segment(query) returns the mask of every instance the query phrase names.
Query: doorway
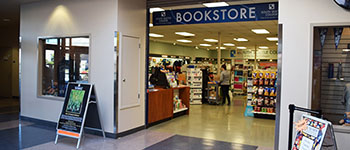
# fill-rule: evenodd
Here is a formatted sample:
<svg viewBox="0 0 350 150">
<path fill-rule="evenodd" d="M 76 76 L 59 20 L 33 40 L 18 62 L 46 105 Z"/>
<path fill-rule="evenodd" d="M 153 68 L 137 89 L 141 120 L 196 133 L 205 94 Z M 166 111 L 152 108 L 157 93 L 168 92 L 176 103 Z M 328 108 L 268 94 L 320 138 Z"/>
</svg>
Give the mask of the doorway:
<svg viewBox="0 0 350 150">
<path fill-rule="evenodd" d="M 278 23 L 277 19 L 254 21 L 250 20 L 227 22 L 191 23 L 190 18 L 201 17 L 199 10 L 207 8 L 191 8 L 186 6 L 177 10 L 168 8 L 160 12 L 151 14 L 149 30 L 149 47 L 147 59 L 147 77 L 150 81 L 158 67 L 166 72 L 169 85 L 166 89 L 178 88 L 178 86 L 189 87 L 189 98 L 184 98 L 179 90 L 168 91 L 169 99 L 165 93 L 157 98 L 174 100 L 173 107 L 174 112 L 166 119 L 173 118 L 169 121 L 147 122 L 145 124 L 151 125 L 150 130 L 172 133 L 178 135 L 222 141 L 270 148 L 274 147 L 275 125 L 276 106 L 277 88 L 277 69 Z M 229 74 L 229 89 L 230 105 L 221 105 L 223 97 L 220 78 L 225 69 Z M 150 106 L 156 92 L 162 91 L 154 83 L 147 82 L 149 95 L 146 109 L 155 109 Z M 167 10 L 172 10 L 181 23 L 169 24 L 165 18 L 171 16 Z M 178 117 L 178 110 L 184 111 L 185 116 Z M 272 5 L 267 4 L 267 9 L 274 9 Z M 229 5 L 226 10 L 230 10 L 230 7 L 239 7 Z M 159 16 L 164 18 L 155 22 Z M 183 12 L 179 16 L 175 12 Z M 188 100 L 190 104 L 186 105 Z M 146 114 L 150 111 L 146 110 Z"/>
</svg>

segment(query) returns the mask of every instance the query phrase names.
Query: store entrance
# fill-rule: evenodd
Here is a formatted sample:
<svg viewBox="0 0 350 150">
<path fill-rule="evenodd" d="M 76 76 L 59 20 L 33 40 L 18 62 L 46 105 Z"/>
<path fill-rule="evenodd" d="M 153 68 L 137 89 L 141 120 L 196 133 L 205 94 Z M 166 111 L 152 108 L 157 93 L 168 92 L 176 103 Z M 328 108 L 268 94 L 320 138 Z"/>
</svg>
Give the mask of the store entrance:
<svg viewBox="0 0 350 150">
<path fill-rule="evenodd" d="M 170 133 L 178 135 L 249 145 L 272 148 L 274 144 L 277 88 L 277 71 L 278 23 L 277 19 L 253 21 L 197 23 L 169 24 L 161 24 L 165 22 L 152 22 L 157 20 L 156 16 L 169 16 L 169 11 L 151 14 L 151 19 L 149 31 L 149 54 L 147 58 L 148 68 L 147 76 L 148 80 L 148 96 L 146 118 L 150 130 Z M 195 10 L 181 10 L 173 12 L 199 12 Z M 187 20 L 185 15 L 181 20 Z"/>
</svg>

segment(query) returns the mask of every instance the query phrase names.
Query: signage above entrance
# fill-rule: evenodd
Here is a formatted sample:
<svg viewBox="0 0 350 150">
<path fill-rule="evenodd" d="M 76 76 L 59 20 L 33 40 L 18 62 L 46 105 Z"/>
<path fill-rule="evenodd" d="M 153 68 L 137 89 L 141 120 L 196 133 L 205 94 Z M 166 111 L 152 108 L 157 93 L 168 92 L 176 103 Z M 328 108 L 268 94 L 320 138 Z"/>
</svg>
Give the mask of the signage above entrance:
<svg viewBox="0 0 350 150">
<path fill-rule="evenodd" d="M 176 10 L 170 10 L 159 12 L 153 12 L 153 26 L 167 25 L 190 24 L 215 23 L 231 22 L 254 21 L 274 20 L 278 20 L 278 2 L 273 2 L 271 3 L 246 4 L 242 5 L 234 5 L 225 7 L 205 8 L 184 9 Z"/>
</svg>

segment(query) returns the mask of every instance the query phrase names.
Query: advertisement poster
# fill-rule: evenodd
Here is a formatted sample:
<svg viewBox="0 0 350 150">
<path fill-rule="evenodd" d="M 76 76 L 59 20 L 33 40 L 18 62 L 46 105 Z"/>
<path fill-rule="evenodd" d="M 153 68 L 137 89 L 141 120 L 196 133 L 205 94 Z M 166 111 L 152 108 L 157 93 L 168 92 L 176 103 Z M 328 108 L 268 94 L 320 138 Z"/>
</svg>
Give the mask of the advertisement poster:
<svg viewBox="0 0 350 150">
<path fill-rule="evenodd" d="M 303 115 L 302 120 L 295 124 L 298 132 L 297 131 L 296 137 L 293 144 L 292 150 L 320 150 L 321 147 L 326 133 L 329 122 L 318 118 L 306 115 Z"/>
<path fill-rule="evenodd" d="M 88 102 L 90 90 L 91 90 L 91 85 L 89 84 L 83 84 L 69 83 L 67 89 L 67 95 L 66 95 L 62 111 L 59 120 L 57 128 L 58 130 L 62 130 L 70 132 L 79 133 L 81 129 L 85 113 L 86 106 Z"/>
</svg>

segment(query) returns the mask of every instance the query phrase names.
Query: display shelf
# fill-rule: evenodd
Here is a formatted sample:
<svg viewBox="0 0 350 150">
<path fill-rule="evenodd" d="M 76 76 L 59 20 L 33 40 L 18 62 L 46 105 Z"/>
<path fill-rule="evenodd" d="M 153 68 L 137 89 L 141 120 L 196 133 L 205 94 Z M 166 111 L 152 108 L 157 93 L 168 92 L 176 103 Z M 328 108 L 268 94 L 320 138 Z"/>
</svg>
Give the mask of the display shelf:
<svg viewBox="0 0 350 150">
<path fill-rule="evenodd" d="M 183 109 L 178 109 L 173 111 L 173 113 L 178 113 L 183 111 L 187 111 L 189 109 L 187 108 L 181 108 Z"/>
<path fill-rule="evenodd" d="M 272 115 L 276 115 L 276 113 L 262 112 L 251 111 L 255 114 L 259 114 Z"/>
</svg>

